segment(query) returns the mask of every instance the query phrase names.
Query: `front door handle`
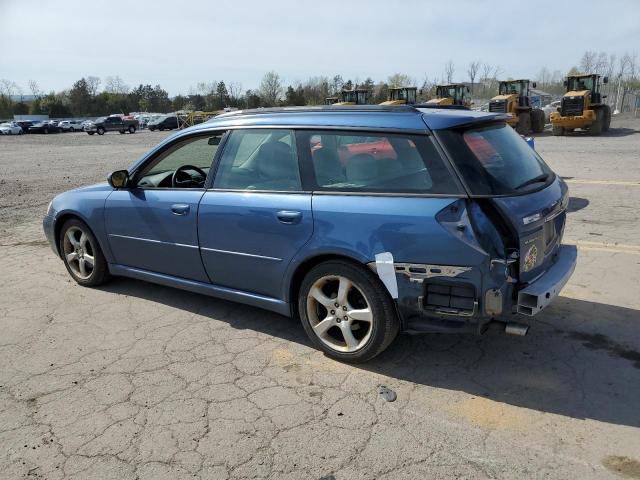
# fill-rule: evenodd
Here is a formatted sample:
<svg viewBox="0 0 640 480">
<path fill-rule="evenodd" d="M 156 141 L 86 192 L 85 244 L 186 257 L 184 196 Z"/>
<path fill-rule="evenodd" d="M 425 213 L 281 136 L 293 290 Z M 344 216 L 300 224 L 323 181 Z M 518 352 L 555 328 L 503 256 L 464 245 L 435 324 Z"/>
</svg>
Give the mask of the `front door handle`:
<svg viewBox="0 0 640 480">
<path fill-rule="evenodd" d="M 172 213 L 176 215 L 186 215 L 188 214 L 190 210 L 190 206 L 187 204 L 172 204 L 171 209 Z"/>
<path fill-rule="evenodd" d="M 289 211 L 283 210 L 278 212 L 277 213 L 277 217 L 280 222 L 286 224 L 295 224 L 299 223 L 302 218 L 302 212 L 296 211 Z"/>
</svg>

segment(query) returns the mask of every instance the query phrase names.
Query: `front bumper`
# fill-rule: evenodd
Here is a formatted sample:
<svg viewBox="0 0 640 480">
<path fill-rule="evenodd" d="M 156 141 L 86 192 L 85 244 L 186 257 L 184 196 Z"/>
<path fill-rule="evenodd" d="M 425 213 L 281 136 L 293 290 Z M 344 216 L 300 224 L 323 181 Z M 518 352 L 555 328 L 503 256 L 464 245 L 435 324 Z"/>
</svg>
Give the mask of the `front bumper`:
<svg viewBox="0 0 640 480">
<path fill-rule="evenodd" d="M 43 228 L 45 236 L 55 254 L 59 255 L 58 249 L 56 244 L 55 235 L 55 217 L 50 214 L 46 214 L 43 220 Z"/>
<path fill-rule="evenodd" d="M 558 112 L 552 112 L 550 116 L 550 121 L 553 126 L 558 126 L 568 128 L 580 128 L 583 126 L 589 125 L 594 122 L 596 118 L 594 110 L 584 110 L 583 115 L 575 116 L 563 116 Z"/>
<path fill-rule="evenodd" d="M 577 262 L 577 247 L 574 245 L 561 245 L 558 254 L 556 262 L 540 277 L 523 289 L 518 292 L 517 309 L 517 313 L 531 316 L 535 315 L 552 302 L 558 295 L 573 273 Z"/>
</svg>

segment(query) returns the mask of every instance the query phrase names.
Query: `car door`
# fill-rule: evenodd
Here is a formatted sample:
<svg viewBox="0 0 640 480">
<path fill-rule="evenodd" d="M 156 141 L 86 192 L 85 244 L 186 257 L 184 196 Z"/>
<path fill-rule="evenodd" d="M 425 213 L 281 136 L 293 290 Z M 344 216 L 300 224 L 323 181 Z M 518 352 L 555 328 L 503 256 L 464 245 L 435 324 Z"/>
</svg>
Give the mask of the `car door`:
<svg viewBox="0 0 640 480">
<path fill-rule="evenodd" d="M 199 235 L 202 259 L 212 284 L 276 298 L 282 298 L 282 283 L 286 268 L 293 257 L 311 237 L 313 230 L 310 193 L 302 191 L 293 131 L 284 129 L 241 129 L 230 132 L 219 160 L 212 187 L 202 197 L 198 214 Z"/>
<path fill-rule="evenodd" d="M 191 167 L 196 167 L 207 176 L 221 135 L 209 133 L 179 138 L 151 156 L 132 176 L 130 188 L 116 190 L 108 197 L 105 207 L 105 224 L 111 248 L 118 264 L 173 276 L 204 282 L 209 281 L 200 257 L 197 220 L 199 203 L 204 193 L 205 178 Z M 174 175 L 180 183 L 171 182 Z M 175 174 L 180 166 L 181 172 Z"/>
</svg>

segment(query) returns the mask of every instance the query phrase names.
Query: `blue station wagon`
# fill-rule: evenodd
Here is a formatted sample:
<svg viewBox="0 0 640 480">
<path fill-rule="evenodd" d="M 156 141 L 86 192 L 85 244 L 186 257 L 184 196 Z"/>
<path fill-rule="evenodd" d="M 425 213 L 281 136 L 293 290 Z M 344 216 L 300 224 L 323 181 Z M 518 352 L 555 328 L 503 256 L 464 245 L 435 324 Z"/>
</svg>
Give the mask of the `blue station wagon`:
<svg viewBox="0 0 640 480">
<path fill-rule="evenodd" d="M 525 334 L 528 327 L 510 319 L 538 313 L 556 297 L 573 272 L 577 256 L 575 246 L 561 245 L 568 201 L 567 186 L 507 123 L 503 114 L 413 106 L 334 107 L 263 109 L 228 113 L 170 136 L 126 170 L 112 172 L 105 183 L 69 191 L 54 197 L 44 220 L 45 235 L 75 281 L 84 286 L 97 286 L 113 275 L 135 278 L 256 306 L 289 316 L 299 317 L 313 343 L 331 357 L 345 361 L 367 361 L 383 351 L 400 332 L 484 332 L 492 321 L 504 322 L 509 333 Z"/>
</svg>

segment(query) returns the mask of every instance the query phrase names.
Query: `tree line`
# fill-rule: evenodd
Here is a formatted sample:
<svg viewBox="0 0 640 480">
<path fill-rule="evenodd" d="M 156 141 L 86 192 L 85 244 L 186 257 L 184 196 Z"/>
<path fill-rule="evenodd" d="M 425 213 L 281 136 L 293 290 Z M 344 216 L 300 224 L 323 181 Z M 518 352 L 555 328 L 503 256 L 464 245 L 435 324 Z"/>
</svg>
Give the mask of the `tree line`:
<svg viewBox="0 0 640 480">
<path fill-rule="evenodd" d="M 25 90 L 14 82 L 0 78 L 0 118 L 9 118 L 16 114 L 47 114 L 51 117 L 80 117 L 144 111 L 162 113 L 185 110 L 217 111 L 227 107 L 246 108 L 323 104 L 326 98 L 338 95 L 343 89 L 366 88 L 372 92 L 371 103 L 380 103 L 387 100 L 390 87 L 415 86 L 419 88 L 418 101 L 425 101 L 433 97 L 438 84 L 461 82 L 467 83 L 475 99 L 487 99 L 496 94 L 498 80 L 506 79 L 502 67 L 477 60 L 461 68 L 452 61 L 447 61 L 440 76 L 426 77 L 419 82 L 407 74 L 397 73 L 383 80 L 374 81 L 370 76 L 363 79 L 344 79 L 341 75 L 313 77 L 287 85 L 275 70 L 265 74 L 258 88 L 243 90 L 241 83 L 220 81 L 199 82 L 186 93 L 171 97 L 161 85 L 141 84 L 131 89 L 119 76 L 110 76 L 103 79 L 93 76 L 86 76 L 76 81 L 69 89 L 59 92 L 44 92 L 35 80 L 28 81 L 29 100 L 15 99 L 25 95 Z M 567 74 L 584 73 L 596 73 L 609 77 L 610 84 L 604 89 L 612 95 L 609 102 L 615 103 L 629 93 L 640 91 L 639 68 L 636 54 L 618 55 L 604 52 L 586 51 L 577 64 L 564 73 L 558 70 L 551 72 L 544 66 L 536 76 L 537 88 L 555 95 L 561 95 L 564 91 L 563 81 Z"/>
</svg>

